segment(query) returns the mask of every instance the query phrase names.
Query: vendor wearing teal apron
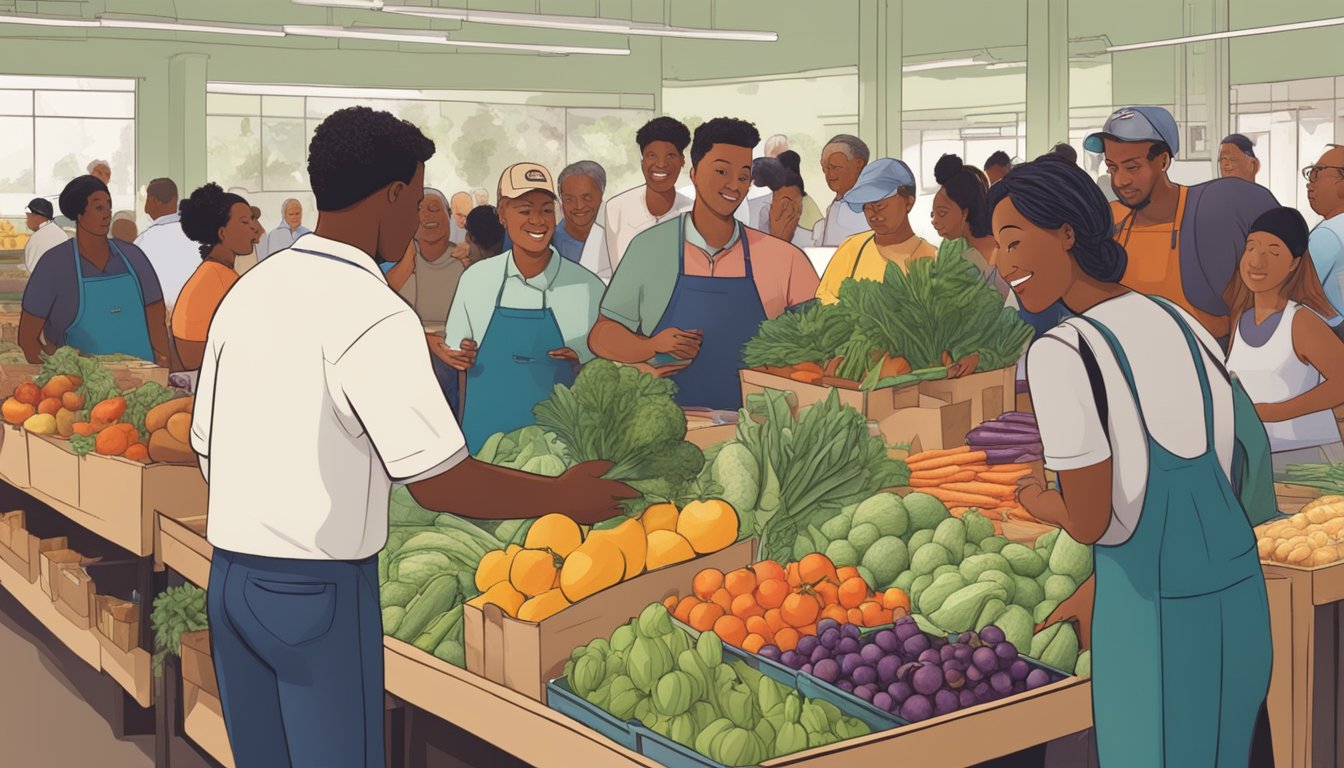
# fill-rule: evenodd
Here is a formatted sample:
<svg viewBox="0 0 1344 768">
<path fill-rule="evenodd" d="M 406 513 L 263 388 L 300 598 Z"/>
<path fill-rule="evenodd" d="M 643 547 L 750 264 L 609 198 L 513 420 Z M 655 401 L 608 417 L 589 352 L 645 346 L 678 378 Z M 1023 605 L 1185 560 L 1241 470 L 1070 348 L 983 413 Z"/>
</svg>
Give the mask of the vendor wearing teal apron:
<svg viewBox="0 0 1344 768">
<path fill-rule="evenodd" d="M 1001 271 L 1028 312 L 1042 312 L 1061 300 L 1074 315 L 1033 344 L 1028 355 L 1028 374 L 1048 467 L 1059 473 L 1061 492 L 1024 479 L 1018 498 L 1032 516 L 1063 528 L 1075 541 L 1093 545 L 1096 572 L 1042 624 L 1077 620 L 1083 645 L 1092 647 L 1092 691 L 1098 755 L 1102 768 L 1211 766 L 1241 768 L 1251 763 L 1252 738 L 1268 688 L 1272 653 L 1266 592 L 1251 525 L 1231 483 L 1235 439 L 1232 384 L 1221 365 L 1216 341 L 1191 315 L 1167 303 L 1137 294 L 1120 285 L 1128 255 L 1111 237 L 1112 217 L 1101 190 L 1077 166 L 1046 160 L 1016 167 L 988 193 Z"/>
<path fill-rule="evenodd" d="M 519 163 L 506 170 L 499 184 L 500 218 L 515 244 L 511 251 L 471 266 L 462 277 L 447 319 L 445 339 L 461 340 L 459 349 L 434 349 L 439 358 L 466 376 L 462 422 L 469 449 L 475 454 L 492 434 L 515 430 L 533 423 L 533 406 L 550 396 L 556 384 L 572 384 L 578 365 L 592 357 L 586 345 L 587 334 L 595 321 L 603 287 L 597 277 L 574 262 L 559 256 L 551 244 L 556 228 L 556 197 L 549 171 L 536 163 Z"/>
<path fill-rule="evenodd" d="M 751 186 L 752 149 L 759 141 L 759 134 L 749 122 L 719 117 L 696 129 L 691 151 L 696 198 L 692 211 L 639 234 L 626 251 L 602 301 L 601 314 L 588 341 L 594 353 L 603 358 L 644 367 L 660 375 L 670 376 L 678 386 L 677 401 L 684 407 L 736 410 L 741 407 L 742 348 L 764 321 L 814 297 L 819 280 L 808 258 L 796 246 L 737 223 L 734 216 Z"/>
<path fill-rule="evenodd" d="M 106 185 L 90 175 L 71 180 L 59 198 L 62 213 L 77 223 L 76 237 L 47 253 L 30 277 L 25 288 L 18 340 L 30 362 L 40 363 L 41 354 L 69 344 L 87 355 L 123 354 L 166 365 L 168 344 L 164 302 L 160 285 L 148 257 L 133 244 L 108 237 L 112 206 Z"/>
</svg>

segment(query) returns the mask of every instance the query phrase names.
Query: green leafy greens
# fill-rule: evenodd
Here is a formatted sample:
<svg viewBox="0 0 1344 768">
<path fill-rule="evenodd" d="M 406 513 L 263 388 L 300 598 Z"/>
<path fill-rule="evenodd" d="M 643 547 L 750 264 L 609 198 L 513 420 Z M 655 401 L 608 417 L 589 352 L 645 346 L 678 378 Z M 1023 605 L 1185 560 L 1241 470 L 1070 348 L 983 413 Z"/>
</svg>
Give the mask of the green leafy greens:
<svg viewBox="0 0 1344 768">
<path fill-rule="evenodd" d="M 66 346 L 58 349 L 52 354 L 42 356 L 43 360 L 38 374 L 34 380 L 39 387 L 43 387 L 56 375 L 76 376 L 82 381 L 77 391 L 85 398 L 85 406 L 78 414 L 78 421 L 88 421 L 91 409 L 98 403 L 117 394 L 118 390 L 113 374 L 105 369 L 96 358 L 82 357 L 73 347 Z"/>
<path fill-rule="evenodd" d="M 183 633 L 208 629 L 206 606 L 206 593 L 194 585 L 187 584 L 177 587 L 170 587 L 155 598 L 150 619 L 155 638 L 155 651 L 153 662 L 155 674 L 161 673 L 163 661 L 168 654 L 180 655 L 180 638 Z"/>
</svg>

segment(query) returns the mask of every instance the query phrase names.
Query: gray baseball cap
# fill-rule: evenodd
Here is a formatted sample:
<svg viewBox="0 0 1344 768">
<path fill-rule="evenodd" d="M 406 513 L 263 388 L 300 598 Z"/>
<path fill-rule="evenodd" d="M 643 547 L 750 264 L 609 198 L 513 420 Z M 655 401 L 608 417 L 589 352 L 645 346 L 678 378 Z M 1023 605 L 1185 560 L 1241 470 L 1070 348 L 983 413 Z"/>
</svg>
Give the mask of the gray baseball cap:
<svg viewBox="0 0 1344 768">
<path fill-rule="evenodd" d="M 1165 142 L 1171 149 L 1173 156 L 1179 152 L 1179 132 L 1176 122 L 1170 112 L 1159 106 L 1132 106 L 1117 110 L 1108 118 L 1100 132 L 1090 134 L 1084 141 L 1085 150 L 1098 154 L 1105 153 L 1105 139 L 1123 142 Z"/>
<path fill-rule="evenodd" d="M 910 168 L 902 160 L 891 158 L 882 158 L 867 164 L 862 170 L 853 188 L 846 193 L 843 200 L 855 212 L 862 211 L 865 205 L 894 196 L 900 187 L 912 187 L 916 185 L 914 176 Z"/>
</svg>

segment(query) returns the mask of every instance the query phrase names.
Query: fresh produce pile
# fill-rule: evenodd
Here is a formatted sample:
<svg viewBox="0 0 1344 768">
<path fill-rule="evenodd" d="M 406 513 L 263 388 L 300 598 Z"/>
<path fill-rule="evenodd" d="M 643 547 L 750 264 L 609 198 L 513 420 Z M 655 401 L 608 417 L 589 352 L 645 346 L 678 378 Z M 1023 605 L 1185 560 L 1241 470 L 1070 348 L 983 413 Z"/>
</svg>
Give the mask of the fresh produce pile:
<svg viewBox="0 0 1344 768">
<path fill-rule="evenodd" d="M 1306 464 L 1304 465 L 1289 465 L 1286 469 L 1286 479 L 1293 484 L 1305 486 L 1327 494 L 1344 494 L 1344 464 Z"/>
<path fill-rule="evenodd" d="M 790 406 L 790 393 L 769 390 L 749 396 L 739 419 L 735 438 L 711 449 L 713 458 L 702 475 L 701 483 L 712 487 L 738 511 L 741 526 L 738 537 L 759 536 L 763 557 L 781 562 L 797 561 L 814 549 L 799 552 L 795 543 L 845 507 L 865 500 L 882 488 L 902 486 L 908 478 L 904 463 L 889 457 L 882 439 L 869 433 L 865 420 L 857 411 L 841 404 L 834 390 L 824 401 L 804 409 L 795 417 Z"/>
<path fill-rule="evenodd" d="M 859 626 L 828 620 L 819 623 L 819 635 L 803 638 L 796 650 L 785 651 L 768 645 L 760 655 L 829 683 L 907 721 L 918 722 L 1057 682 L 1061 677 L 1027 661 L 1002 629 L 992 624 L 948 638 L 925 634 L 913 618 L 907 617 L 880 631 L 863 634 Z M 1067 641 L 1072 637 L 1073 653 L 1077 654 L 1077 639 L 1070 625 L 1054 630 L 1049 645 L 1059 644 L 1059 651 L 1047 654 L 1067 660 Z"/>
<path fill-rule="evenodd" d="M 1007 520 L 1035 521 L 1017 501 L 1018 480 L 1032 474 L 1032 468 L 1023 464 L 988 464 L 987 453 L 967 445 L 952 449 L 928 451 L 913 455 L 906 460 L 911 469 L 910 486 L 949 505 L 954 516 L 962 516 L 968 510 L 977 510 L 992 520 L 997 534 L 1002 532 L 1000 521 Z"/>
<path fill-rule="evenodd" d="M 155 598 L 150 618 L 152 631 L 155 637 L 155 649 L 153 663 L 156 674 L 161 670 L 164 658 L 168 655 L 180 655 L 180 640 L 181 634 L 208 629 L 206 606 L 206 593 L 191 583 L 165 589 Z"/>
<path fill-rule="evenodd" d="M 874 594 L 856 567 L 838 568 L 822 554 L 811 554 L 785 567 L 770 559 L 726 574 L 716 569 L 703 569 L 692 580 L 692 594 L 683 597 L 671 596 L 663 603 L 677 619 L 699 631 L 713 630 L 723 641 L 753 653 L 770 646 L 792 651 L 802 637 L 816 634 L 819 618 L 850 622 L 862 626 L 877 626 L 907 615 L 911 606 L 907 594 L 893 587 L 880 594 Z"/>
<path fill-rule="evenodd" d="M 21 232 L 8 220 L 0 220 L 0 250 L 11 251 L 24 251 L 30 237 L 29 233 Z"/>
<path fill-rule="evenodd" d="M 870 734 L 869 725 L 825 701 L 805 698 L 795 689 L 773 680 L 740 659 L 727 660 L 722 641 L 712 632 L 704 632 L 696 638 L 674 624 L 664 606 L 654 603 L 643 610 L 637 618 L 615 630 L 608 640 L 600 638 L 574 650 L 563 676 L 571 691 L 620 720 L 637 720 L 654 732 L 726 766 L 753 766 L 769 759 Z"/>
<path fill-rule="evenodd" d="M 534 424 L 509 433 L 497 433 L 489 438 L 475 456 L 478 460 L 499 466 L 551 477 L 558 477 L 570 466 L 569 453 L 565 445 L 557 440 L 555 435 Z"/>
<path fill-rule="evenodd" d="M 722 500 L 693 501 L 680 510 L 668 502 L 650 506 L 639 519 L 628 518 L 613 527 L 585 532 L 572 519 L 560 514 L 545 515 L 530 526 L 522 546 L 513 545 L 484 554 L 475 572 L 474 585 L 482 594 L 470 602 L 473 606 L 497 605 L 504 613 L 523 621 L 539 622 L 594 594 L 644 573 L 727 548 L 737 540 L 738 522 L 734 508 Z"/>
<path fill-rule="evenodd" d="M 971 430 L 967 437 L 967 442 L 972 451 L 984 452 L 989 464 L 1019 464 L 1041 461 L 1043 457 L 1043 447 L 1035 416 L 1029 413 L 1015 411 L 1002 414 L 995 420 L 985 422 Z"/>
<path fill-rule="evenodd" d="M 1308 568 L 1328 565 L 1344 560 L 1344 496 L 1330 494 L 1309 503 L 1297 514 L 1263 524 L 1255 529 L 1260 560 Z"/>
<path fill-rule="evenodd" d="M 18 345 L 12 342 L 0 341 L 0 365 L 23 365 L 27 364 L 27 360 L 26 355 Z"/>
</svg>

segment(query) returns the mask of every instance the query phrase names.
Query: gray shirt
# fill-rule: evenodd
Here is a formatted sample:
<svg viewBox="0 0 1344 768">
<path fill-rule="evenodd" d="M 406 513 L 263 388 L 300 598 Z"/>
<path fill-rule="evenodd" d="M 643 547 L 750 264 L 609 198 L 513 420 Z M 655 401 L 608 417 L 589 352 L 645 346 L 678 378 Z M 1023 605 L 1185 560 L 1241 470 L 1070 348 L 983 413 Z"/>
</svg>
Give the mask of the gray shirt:
<svg viewBox="0 0 1344 768">
<path fill-rule="evenodd" d="M 416 253 L 415 271 L 398 292 L 414 309 L 424 325 L 436 327 L 444 323 L 452 306 L 460 280 L 466 269 L 462 262 L 450 255 L 451 247 L 434 262 L 424 258 L 418 241 L 412 240 Z"/>
<path fill-rule="evenodd" d="M 63 346 L 66 333 L 78 314 L 80 289 L 74 260 L 75 240 L 71 239 L 49 250 L 39 262 L 28 280 L 22 299 L 23 312 L 45 319 L 43 333 L 47 341 L 56 346 Z M 81 268 L 86 278 L 118 275 L 126 273 L 125 261 L 130 263 L 139 281 L 145 307 L 163 301 L 163 294 L 155 272 L 144 252 L 132 243 L 116 240 L 112 242 L 126 258 L 124 262 L 112 251 L 105 269 L 101 271 L 84 259 Z"/>
</svg>

